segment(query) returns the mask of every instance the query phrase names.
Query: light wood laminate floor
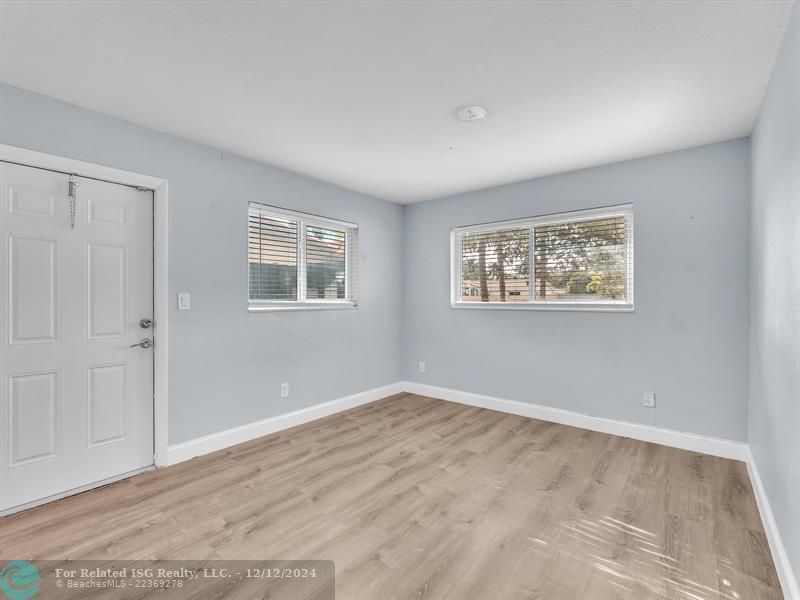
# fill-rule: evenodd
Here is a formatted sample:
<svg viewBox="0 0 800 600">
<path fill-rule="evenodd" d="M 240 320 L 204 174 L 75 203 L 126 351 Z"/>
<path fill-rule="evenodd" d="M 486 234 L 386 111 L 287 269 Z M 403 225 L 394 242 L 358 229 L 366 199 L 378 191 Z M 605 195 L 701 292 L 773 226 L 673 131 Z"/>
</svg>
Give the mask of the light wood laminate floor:
<svg viewBox="0 0 800 600">
<path fill-rule="evenodd" d="M 413 395 L 402 394 L 168 468 L 152 472 L 0 520 L 0 558 L 46 558 L 327 559 L 336 561 L 337 599 L 559 599 L 644 598 L 745 600 L 781 597 L 779 584 L 744 463 Z"/>
</svg>

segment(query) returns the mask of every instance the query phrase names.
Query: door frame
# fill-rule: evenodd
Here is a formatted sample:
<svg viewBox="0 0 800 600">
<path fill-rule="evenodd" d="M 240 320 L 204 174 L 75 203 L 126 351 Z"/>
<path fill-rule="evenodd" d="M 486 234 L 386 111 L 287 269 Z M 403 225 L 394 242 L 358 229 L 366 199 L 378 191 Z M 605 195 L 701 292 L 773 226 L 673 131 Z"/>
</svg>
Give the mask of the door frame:
<svg viewBox="0 0 800 600">
<path fill-rule="evenodd" d="M 153 425 L 154 439 L 154 466 L 159 467 L 168 466 L 168 401 L 169 313 L 168 260 L 168 183 L 166 179 L 26 149 L 0 143 L 0 160 L 38 168 L 102 180 L 112 183 L 134 186 L 152 190 L 154 205 L 153 223 L 154 329 L 154 368 L 153 397 L 154 419 Z"/>
</svg>

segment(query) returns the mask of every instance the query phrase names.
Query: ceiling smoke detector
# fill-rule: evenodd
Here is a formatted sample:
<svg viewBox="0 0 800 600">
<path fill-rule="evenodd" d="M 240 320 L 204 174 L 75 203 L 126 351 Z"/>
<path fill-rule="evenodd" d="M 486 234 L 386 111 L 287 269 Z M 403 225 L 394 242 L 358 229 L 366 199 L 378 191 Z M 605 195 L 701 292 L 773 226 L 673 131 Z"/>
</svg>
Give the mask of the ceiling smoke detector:
<svg viewBox="0 0 800 600">
<path fill-rule="evenodd" d="M 474 106 L 469 106 L 459 109 L 457 113 L 458 119 L 464 121 L 471 121 L 482 120 L 487 116 L 488 112 L 486 108 L 481 106 L 476 105 Z"/>
</svg>

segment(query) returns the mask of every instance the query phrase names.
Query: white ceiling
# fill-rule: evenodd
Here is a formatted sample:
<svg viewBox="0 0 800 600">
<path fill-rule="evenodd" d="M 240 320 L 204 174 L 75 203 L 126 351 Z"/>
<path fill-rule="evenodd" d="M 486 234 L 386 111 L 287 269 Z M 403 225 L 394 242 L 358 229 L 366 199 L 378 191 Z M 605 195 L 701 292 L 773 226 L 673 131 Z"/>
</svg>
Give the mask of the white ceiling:
<svg viewBox="0 0 800 600">
<path fill-rule="evenodd" d="M 749 135 L 790 10 L 790 1 L 467 2 L 3 2 L 0 6 L 0 79 L 12 84 L 386 199 L 411 202 L 564 171 Z M 490 113 L 485 121 L 460 122 L 454 111 L 467 104 L 485 105 Z"/>
</svg>

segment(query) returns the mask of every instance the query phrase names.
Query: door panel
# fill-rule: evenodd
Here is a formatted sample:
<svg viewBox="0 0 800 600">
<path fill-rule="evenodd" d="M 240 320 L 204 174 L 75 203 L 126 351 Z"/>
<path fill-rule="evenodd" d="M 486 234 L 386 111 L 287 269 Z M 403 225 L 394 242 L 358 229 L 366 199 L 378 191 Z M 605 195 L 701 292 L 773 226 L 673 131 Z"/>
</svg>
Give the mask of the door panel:
<svg viewBox="0 0 800 600">
<path fill-rule="evenodd" d="M 123 226 L 126 222 L 126 213 L 125 206 L 93 199 L 89 197 L 88 201 L 89 205 L 88 218 L 90 223 L 95 222 Z"/>
<path fill-rule="evenodd" d="M 47 372 L 25 375 L 13 376 L 9 378 L 9 404 L 10 426 L 9 430 L 10 454 L 10 466 L 14 467 L 28 463 L 52 458 L 58 455 L 59 422 L 60 408 L 59 395 L 60 389 L 58 372 Z"/>
<path fill-rule="evenodd" d="M 17 215 L 55 220 L 56 216 L 56 196 L 50 190 L 18 188 L 9 185 L 8 194 L 9 200 L 8 205 L 9 213 Z"/>
<path fill-rule="evenodd" d="M 0 162 L 0 257 L 6 289 L 0 296 L 0 505 L 2 511 L 152 465 L 153 461 L 153 350 L 130 346 L 153 332 L 138 327 L 140 318 L 153 318 L 152 230 L 153 193 L 90 179 L 80 179 L 72 227 L 67 175 Z"/>
<path fill-rule="evenodd" d="M 88 247 L 88 265 L 89 283 L 87 292 L 88 302 L 89 339 L 98 338 L 122 337 L 126 334 L 127 312 L 127 262 L 126 247 L 90 243 Z"/>
<path fill-rule="evenodd" d="M 91 367 L 88 369 L 89 377 L 88 381 L 89 443 L 90 447 L 118 442 L 124 440 L 125 434 L 127 383 L 127 366 L 123 364 Z"/>
<path fill-rule="evenodd" d="M 10 321 L 10 344 L 45 342 L 55 342 L 57 337 L 58 299 L 57 263 L 58 259 L 58 244 L 56 240 L 9 236 L 9 262 L 7 287 Z"/>
</svg>

